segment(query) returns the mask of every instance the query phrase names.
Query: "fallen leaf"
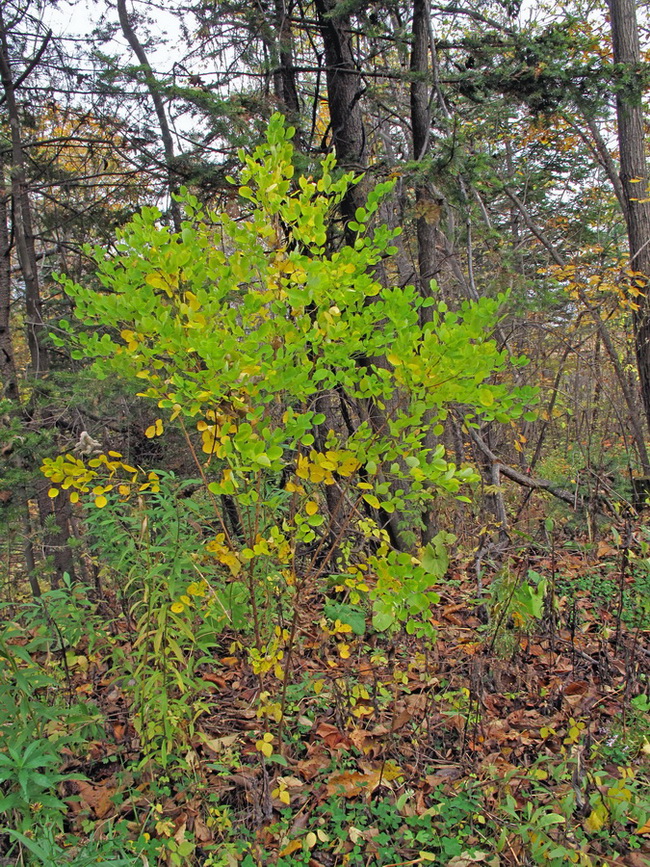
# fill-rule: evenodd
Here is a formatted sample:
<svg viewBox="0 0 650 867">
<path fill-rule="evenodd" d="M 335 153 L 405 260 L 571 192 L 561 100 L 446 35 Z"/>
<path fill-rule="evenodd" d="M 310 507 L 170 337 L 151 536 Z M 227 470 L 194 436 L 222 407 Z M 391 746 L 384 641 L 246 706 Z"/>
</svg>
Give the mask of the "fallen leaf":
<svg viewBox="0 0 650 867">
<path fill-rule="evenodd" d="M 218 754 L 232 746 L 237 742 L 239 736 L 237 734 L 216 738 L 211 738 L 201 732 L 200 736 L 203 743 L 214 753 Z"/>
<path fill-rule="evenodd" d="M 347 798 L 354 798 L 363 795 L 367 800 L 374 790 L 381 785 L 389 787 L 391 781 L 402 775 L 401 769 L 393 762 L 387 762 L 375 768 L 365 766 L 366 773 L 349 771 L 331 774 L 326 783 L 326 797 L 341 795 Z"/>
<path fill-rule="evenodd" d="M 305 759 L 300 760 L 295 763 L 295 769 L 306 781 L 310 781 L 315 778 L 322 769 L 329 766 L 331 762 L 330 756 L 321 745 L 315 745 L 310 751 L 309 756 Z"/>
<path fill-rule="evenodd" d="M 213 840 L 212 832 L 201 818 L 197 816 L 194 820 L 193 833 L 198 843 L 211 843 Z"/>
<path fill-rule="evenodd" d="M 327 723 L 321 723 L 316 730 L 316 734 L 321 737 L 327 746 L 331 749 L 349 749 L 351 743 L 349 737 L 340 731 L 337 727 Z"/>
<path fill-rule="evenodd" d="M 185 818 L 179 825 L 174 835 L 174 840 L 179 844 L 185 842 L 185 834 L 187 826 L 187 822 Z"/>
<path fill-rule="evenodd" d="M 290 855 L 302 848 L 302 843 L 300 840 L 294 839 L 287 844 L 279 853 L 280 857 L 285 857 Z"/>
<path fill-rule="evenodd" d="M 379 783 L 379 776 L 371 776 L 358 772 L 339 772 L 331 775 L 328 779 L 326 789 L 326 796 L 342 796 L 350 798 L 358 797 L 369 789 L 371 793 L 376 788 Z"/>
<path fill-rule="evenodd" d="M 650 835 L 650 819 L 648 819 L 643 826 L 642 826 L 635 831 L 635 834 L 640 835 Z"/>
<path fill-rule="evenodd" d="M 452 857 L 447 863 L 447 867 L 471 867 L 472 864 L 484 862 L 488 860 L 489 854 L 482 852 L 477 852 L 473 853 L 461 853 L 461 855 Z M 494 864 L 495 867 L 500 863 L 498 857 L 490 861 L 490 864 Z"/>
<path fill-rule="evenodd" d="M 369 736 L 369 733 L 365 730 L 356 728 L 351 733 L 350 731 L 349 738 L 353 746 L 355 746 L 360 752 L 364 752 L 365 743 Z"/>
<path fill-rule="evenodd" d="M 597 556 L 599 559 L 607 556 L 616 553 L 616 549 L 614 548 L 606 542 L 602 540 L 598 542 L 597 549 Z"/>
<path fill-rule="evenodd" d="M 209 672 L 201 674 L 201 679 L 208 682 L 213 684 L 221 688 L 226 688 L 228 684 L 224 678 L 219 675 L 212 673 Z"/>
<path fill-rule="evenodd" d="M 115 810 L 115 806 L 111 799 L 117 790 L 117 787 L 106 784 L 94 784 L 83 781 L 73 781 L 82 804 L 93 812 L 97 818 L 105 818 Z"/>
</svg>

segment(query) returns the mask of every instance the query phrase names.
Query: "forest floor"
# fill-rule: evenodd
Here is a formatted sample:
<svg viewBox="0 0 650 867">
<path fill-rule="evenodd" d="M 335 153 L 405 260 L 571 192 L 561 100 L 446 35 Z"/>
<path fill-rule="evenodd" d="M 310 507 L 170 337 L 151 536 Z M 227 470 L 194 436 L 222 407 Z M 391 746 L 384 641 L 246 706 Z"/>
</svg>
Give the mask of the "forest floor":
<svg viewBox="0 0 650 867">
<path fill-rule="evenodd" d="M 650 863 L 650 562 L 624 545 L 572 543 L 512 563 L 493 579 L 479 600 L 471 564 L 457 566 L 446 579 L 433 618 L 436 640 L 366 632 L 361 622 L 334 634 L 320 622 L 317 599 L 307 600 L 286 686 L 283 724 L 278 722 L 284 684 L 271 673 L 255 675 L 235 636 L 222 635 L 211 659 L 202 661 L 195 673 L 197 718 L 181 751 L 154 763 L 143 761 L 143 746 L 136 732 L 127 670 L 138 639 L 110 589 L 93 606 L 90 629 L 63 648 L 33 642 L 43 624 L 17 628 L 4 647 L 23 648 L 17 666 L 48 673 L 57 668 L 60 693 L 96 708 L 95 727 L 74 742 L 61 736 L 58 771 L 69 777 L 56 785 L 64 820 L 49 838 L 49 856 L 38 831 L 19 824 L 19 810 L 5 812 L 23 832 L 0 836 L 5 863 L 81 863 L 251 865 L 450 865 L 623 865 L 641 867 Z M 61 725 L 55 715 L 43 725 L 49 742 L 56 742 Z M 101 637 L 98 616 L 112 625 Z M 39 694 L 52 696 L 52 682 Z"/>
</svg>

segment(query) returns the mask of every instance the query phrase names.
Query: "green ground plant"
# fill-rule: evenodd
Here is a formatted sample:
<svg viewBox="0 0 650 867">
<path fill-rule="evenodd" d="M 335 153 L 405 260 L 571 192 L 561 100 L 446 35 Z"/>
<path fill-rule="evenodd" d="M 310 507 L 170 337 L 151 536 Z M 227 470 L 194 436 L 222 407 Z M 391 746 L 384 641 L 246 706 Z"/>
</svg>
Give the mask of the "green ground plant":
<svg viewBox="0 0 650 867">
<path fill-rule="evenodd" d="M 165 768 L 171 760 L 178 761 L 191 744 L 197 719 L 209 709 L 201 699 L 202 683 L 198 673 L 201 665 L 211 660 L 211 653 L 224 627 L 244 627 L 244 605 L 236 586 L 226 586 L 209 566 L 202 563 L 203 543 L 196 507 L 182 492 L 191 482 L 180 484 L 172 474 L 157 472 L 155 490 L 141 494 L 137 499 L 118 504 L 114 509 L 88 509 L 87 528 L 97 541 L 96 550 L 107 572 L 120 588 L 130 629 L 125 641 L 114 640 L 112 644 L 112 663 L 114 672 L 130 700 L 135 728 L 142 744 L 143 764 L 153 761 Z"/>
</svg>

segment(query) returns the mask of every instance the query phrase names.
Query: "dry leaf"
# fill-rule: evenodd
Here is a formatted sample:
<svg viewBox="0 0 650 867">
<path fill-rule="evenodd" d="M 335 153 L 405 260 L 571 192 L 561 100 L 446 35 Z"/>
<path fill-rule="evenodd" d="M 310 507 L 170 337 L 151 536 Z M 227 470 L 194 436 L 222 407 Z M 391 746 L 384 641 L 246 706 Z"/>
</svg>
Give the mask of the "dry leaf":
<svg viewBox="0 0 650 867">
<path fill-rule="evenodd" d="M 174 834 L 174 840 L 179 844 L 185 841 L 185 835 L 187 827 L 187 819 L 183 818 L 176 831 Z"/>
<path fill-rule="evenodd" d="M 349 737 L 340 731 L 337 727 L 327 723 L 321 723 L 316 730 L 316 734 L 323 739 L 323 740 L 330 749 L 349 749 L 351 743 Z"/>
<path fill-rule="evenodd" d="M 200 737 L 204 744 L 212 751 L 217 754 L 218 754 L 232 746 L 237 742 L 239 736 L 237 734 L 216 738 L 211 738 L 201 732 Z"/>
<path fill-rule="evenodd" d="M 209 843 L 213 841 L 212 832 L 200 817 L 194 818 L 193 832 L 198 843 Z"/>
<path fill-rule="evenodd" d="M 348 798 L 363 796 L 367 800 L 374 790 L 381 785 L 390 787 L 390 781 L 402 775 L 401 769 L 392 762 L 387 762 L 375 768 L 365 765 L 366 773 L 358 772 L 350 772 L 334 773 L 328 778 L 326 788 L 326 797 L 335 796 L 342 796 Z"/>
<path fill-rule="evenodd" d="M 315 778 L 322 769 L 329 766 L 331 761 L 330 756 L 321 745 L 315 745 L 310 751 L 309 756 L 305 759 L 297 761 L 294 766 L 296 770 L 305 780 L 310 781 Z"/>
<path fill-rule="evenodd" d="M 279 854 L 282 858 L 290 855 L 302 848 L 302 843 L 300 840 L 294 839 L 287 844 L 280 852 Z"/>
<path fill-rule="evenodd" d="M 481 863 L 487 863 L 491 865 L 491 867 L 498 867 L 499 863 L 499 859 L 497 855 L 488 861 L 489 856 L 488 853 L 480 852 L 473 853 L 463 853 L 460 855 L 452 857 L 447 863 L 447 867 L 471 867 L 472 864 Z"/>
<path fill-rule="evenodd" d="M 92 810 L 97 818 L 105 818 L 115 810 L 115 806 L 111 800 L 111 796 L 115 794 L 117 787 L 104 784 L 94 784 L 83 781 L 74 781 L 74 784 L 77 789 L 82 805 Z"/>
</svg>

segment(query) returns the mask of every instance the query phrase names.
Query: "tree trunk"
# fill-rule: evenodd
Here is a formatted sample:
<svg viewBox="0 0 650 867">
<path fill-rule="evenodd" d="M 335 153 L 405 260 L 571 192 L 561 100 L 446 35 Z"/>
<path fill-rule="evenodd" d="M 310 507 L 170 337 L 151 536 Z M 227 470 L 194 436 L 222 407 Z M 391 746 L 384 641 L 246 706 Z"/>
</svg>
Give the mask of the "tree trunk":
<svg viewBox="0 0 650 867">
<path fill-rule="evenodd" d="M 360 101 L 362 93 L 360 74 L 354 57 L 349 15 L 336 13 L 337 0 L 316 0 L 316 9 L 325 52 L 328 101 L 333 141 L 338 165 L 345 170 L 364 171 L 367 164 L 367 146 Z M 348 191 L 342 203 L 342 212 L 346 222 L 354 220 L 356 209 L 365 203 L 365 188 L 360 184 L 354 184 Z"/>
<path fill-rule="evenodd" d="M 7 30 L 0 5 L 0 74 L 9 120 L 11 140 L 11 157 L 12 230 L 25 291 L 25 303 L 27 326 L 27 337 L 32 373 L 35 378 L 41 378 L 49 372 L 49 360 L 45 342 L 47 331 L 43 318 L 32 215 L 23 145 L 20 114 L 16 98 L 16 84 L 12 71 Z M 52 586 L 56 586 L 65 572 L 74 577 L 73 556 L 68 544 L 69 530 L 68 517 L 69 505 L 52 501 L 47 495 L 48 484 L 39 473 L 35 481 L 41 523 L 44 533 L 44 549 L 53 554 L 54 566 Z M 24 412 L 27 426 L 37 431 L 52 424 L 50 420 L 54 416 L 49 410 L 38 405 L 40 390 L 35 388 L 32 397 L 32 409 Z M 10 293 L 10 240 L 7 234 L 6 240 L 0 227 L 0 251 L 2 255 L 2 292 Z M 31 63 L 18 81 L 22 83 L 40 59 L 51 36 L 49 31 Z M 38 586 L 30 563 L 31 539 L 26 540 L 26 561 L 34 593 Z M 18 387 L 15 383 L 15 395 L 18 400 Z M 2 203 L 6 209 L 6 196 Z"/>
<path fill-rule="evenodd" d="M 14 355 L 13 341 L 11 331 L 11 246 L 10 242 L 8 204 L 9 198 L 5 185 L 4 176 L 4 158 L 0 152 L 0 375 L 2 392 L 3 396 L 16 403 L 19 399 L 19 394 Z"/>
<path fill-rule="evenodd" d="M 291 8 L 286 0 L 275 0 L 274 9 L 278 48 L 278 62 L 274 74 L 274 86 L 276 98 L 280 109 L 285 115 L 287 119 L 296 129 L 294 144 L 300 151 L 304 146 L 300 122 L 300 103 L 296 81 L 296 77 L 293 53 L 293 40 L 291 28 Z"/>
<path fill-rule="evenodd" d="M 48 359 L 45 344 L 46 330 L 43 320 L 31 211 L 25 168 L 25 160 L 22 143 L 20 117 L 15 94 L 7 35 L 0 5 L 0 74 L 9 118 L 12 154 L 11 181 L 13 204 L 13 232 L 25 289 L 27 324 L 27 339 L 34 377 L 39 377 L 48 370 Z"/>
<path fill-rule="evenodd" d="M 423 161 L 429 150 L 431 119 L 431 95 L 429 89 L 430 70 L 428 61 L 429 49 L 434 50 L 430 37 L 429 10 L 428 0 L 414 0 L 412 25 L 413 37 L 410 61 L 411 80 L 410 97 L 413 156 L 416 161 Z M 429 185 L 424 178 L 418 176 L 415 188 L 416 210 L 416 225 L 418 252 L 419 290 L 424 297 L 429 297 L 431 293 L 430 285 L 438 270 L 436 251 L 436 227 L 440 214 L 440 205 L 436 202 Z M 428 308 L 423 308 L 422 313 L 426 315 Z"/>
<path fill-rule="evenodd" d="M 619 65 L 623 73 L 616 96 L 620 161 L 620 174 L 626 206 L 625 211 L 629 244 L 631 269 L 642 274 L 646 284 L 645 296 L 639 298 L 639 308 L 633 316 L 636 357 L 639 374 L 643 407 L 648 425 L 650 427 L 650 278 L 650 196 L 645 149 L 642 98 L 643 79 L 641 67 L 641 54 L 637 24 L 635 0 L 608 0 L 610 12 L 614 63 Z"/>
<path fill-rule="evenodd" d="M 159 124 L 166 162 L 168 188 L 170 196 L 170 209 L 174 230 L 178 232 L 181 228 L 182 217 L 180 207 L 174 196 L 179 190 L 174 167 L 175 156 L 173 140 L 158 82 L 148 61 L 146 53 L 131 24 L 127 13 L 125 0 L 117 0 L 117 7 L 121 28 L 124 36 L 139 62 L 144 72 L 144 80 L 152 100 Z"/>
</svg>

